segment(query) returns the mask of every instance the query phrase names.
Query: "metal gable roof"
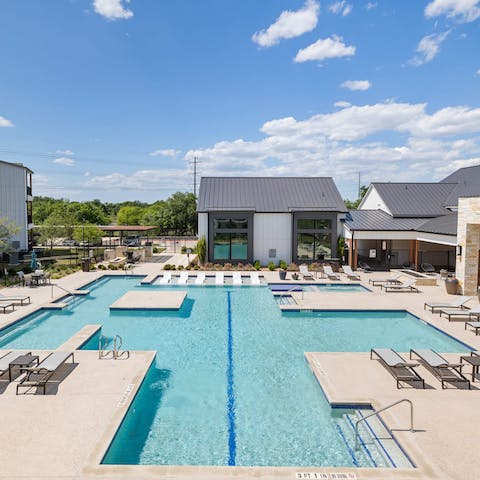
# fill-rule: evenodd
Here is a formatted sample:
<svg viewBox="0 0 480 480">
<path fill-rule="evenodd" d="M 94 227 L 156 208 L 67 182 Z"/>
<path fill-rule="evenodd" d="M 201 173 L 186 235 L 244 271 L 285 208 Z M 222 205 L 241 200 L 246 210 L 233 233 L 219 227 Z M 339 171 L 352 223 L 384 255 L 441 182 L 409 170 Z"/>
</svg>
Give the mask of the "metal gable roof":
<svg viewBox="0 0 480 480">
<path fill-rule="evenodd" d="M 345 225 L 349 230 L 354 231 L 409 231 L 416 230 L 416 228 L 425 223 L 425 218 L 394 218 L 382 210 L 378 209 L 379 210 L 350 210 L 345 221 Z"/>
<path fill-rule="evenodd" d="M 458 217 L 456 212 L 450 214 L 428 220 L 416 229 L 417 231 L 422 232 L 438 234 L 453 235 L 457 235 L 457 223 Z"/>
<path fill-rule="evenodd" d="M 394 217 L 429 218 L 448 214 L 449 212 L 445 207 L 445 202 L 448 197 L 455 188 L 456 183 L 371 183 L 381 197 Z"/>
<path fill-rule="evenodd" d="M 246 210 L 262 212 L 278 213 L 296 211 L 325 211 L 348 212 L 338 190 L 332 178 L 328 177 L 202 177 L 200 183 L 197 212 L 216 211 L 235 211 Z"/>
<path fill-rule="evenodd" d="M 477 166 L 466 167 L 459 169 L 441 181 L 441 183 L 456 183 L 456 186 L 448 196 L 445 201 L 445 206 L 454 206 L 458 205 L 458 197 L 480 196 L 480 165 L 475 165 Z"/>
</svg>

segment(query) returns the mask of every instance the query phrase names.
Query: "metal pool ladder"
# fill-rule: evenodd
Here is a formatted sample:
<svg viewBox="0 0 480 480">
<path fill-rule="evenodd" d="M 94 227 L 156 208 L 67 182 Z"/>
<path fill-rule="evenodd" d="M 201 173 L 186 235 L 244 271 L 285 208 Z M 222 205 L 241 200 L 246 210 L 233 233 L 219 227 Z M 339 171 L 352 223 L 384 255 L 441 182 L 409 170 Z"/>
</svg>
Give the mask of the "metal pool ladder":
<svg viewBox="0 0 480 480">
<path fill-rule="evenodd" d="M 127 350 L 120 350 L 123 343 L 123 339 L 119 334 L 115 335 L 113 342 L 113 350 L 105 349 L 106 343 L 106 339 L 107 340 L 105 336 L 101 334 L 99 337 L 99 346 L 98 351 L 99 359 L 107 358 L 111 353 L 114 360 L 121 359 L 128 359 L 131 353 Z"/>
<path fill-rule="evenodd" d="M 355 450 L 358 450 L 358 441 L 359 435 L 358 430 L 358 426 L 360 422 L 364 421 L 373 416 L 378 416 L 382 412 L 395 406 L 401 403 L 405 402 L 409 403 L 410 407 L 410 427 L 409 431 L 412 432 L 414 431 L 413 422 L 413 404 L 410 399 L 404 398 L 386 406 L 386 407 L 382 408 L 379 410 L 375 411 L 368 415 L 356 421 L 355 426 Z"/>
</svg>

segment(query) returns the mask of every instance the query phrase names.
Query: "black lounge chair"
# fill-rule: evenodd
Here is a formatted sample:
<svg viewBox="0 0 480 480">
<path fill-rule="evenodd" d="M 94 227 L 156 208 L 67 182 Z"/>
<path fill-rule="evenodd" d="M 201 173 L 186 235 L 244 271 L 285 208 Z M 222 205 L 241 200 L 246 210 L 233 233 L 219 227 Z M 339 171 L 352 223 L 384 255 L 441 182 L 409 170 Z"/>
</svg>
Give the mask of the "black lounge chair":
<svg viewBox="0 0 480 480">
<path fill-rule="evenodd" d="M 365 262 L 359 262 L 358 264 L 361 269 L 366 272 L 370 272 L 373 271 L 372 267 Z"/>
<path fill-rule="evenodd" d="M 410 349 L 410 359 L 412 359 L 412 355 L 416 355 L 424 366 L 440 381 L 443 389 L 445 389 L 445 383 L 466 383 L 469 389 L 471 389 L 470 381 L 462 374 L 461 370 L 463 365 L 461 364 L 452 364 L 432 349 Z"/>
<path fill-rule="evenodd" d="M 422 271 L 425 273 L 435 273 L 435 269 L 432 264 L 428 263 L 422 263 L 421 266 Z"/>
<path fill-rule="evenodd" d="M 392 375 L 395 379 L 397 384 L 397 389 L 401 388 L 402 382 L 408 383 L 415 382 L 421 382 L 422 388 L 425 388 L 425 384 L 424 380 L 413 368 L 420 365 L 417 363 L 407 363 L 394 349 L 382 349 L 372 348 L 370 354 L 370 359 L 373 359 L 373 354 L 375 354 L 384 366 Z"/>
</svg>

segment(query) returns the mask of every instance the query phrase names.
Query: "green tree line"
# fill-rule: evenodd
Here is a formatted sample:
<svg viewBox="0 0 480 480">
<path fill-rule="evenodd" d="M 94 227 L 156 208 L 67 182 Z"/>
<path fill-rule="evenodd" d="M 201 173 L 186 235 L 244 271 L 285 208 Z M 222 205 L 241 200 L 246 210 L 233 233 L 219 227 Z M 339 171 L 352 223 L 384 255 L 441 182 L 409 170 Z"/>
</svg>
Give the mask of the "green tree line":
<svg viewBox="0 0 480 480">
<path fill-rule="evenodd" d="M 33 199 L 33 221 L 35 225 L 44 227 L 58 225 L 65 226 L 65 236 L 73 239 L 74 227 L 80 225 L 108 225 L 112 224 L 125 225 L 147 225 L 157 227 L 159 235 L 190 235 L 196 232 L 196 199 L 192 193 L 176 192 L 166 200 L 159 200 L 151 204 L 137 201 L 132 201 L 117 203 L 104 203 L 97 199 L 90 201 L 77 202 L 66 199 L 57 199 L 39 196 Z"/>
</svg>

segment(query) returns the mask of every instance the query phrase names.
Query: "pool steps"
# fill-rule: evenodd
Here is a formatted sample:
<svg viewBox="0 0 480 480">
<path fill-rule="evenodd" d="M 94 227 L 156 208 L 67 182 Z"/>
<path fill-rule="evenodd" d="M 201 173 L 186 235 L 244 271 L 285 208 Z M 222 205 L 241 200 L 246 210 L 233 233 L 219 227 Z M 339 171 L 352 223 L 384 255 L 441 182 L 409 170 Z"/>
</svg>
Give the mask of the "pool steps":
<svg viewBox="0 0 480 480">
<path fill-rule="evenodd" d="M 360 467 L 381 468 L 412 468 L 414 467 L 409 459 L 383 422 L 378 416 L 373 416 L 361 422 L 358 426 L 359 438 L 357 450 L 355 447 L 355 426 L 356 422 L 371 413 L 371 410 L 364 410 L 359 409 L 343 414 L 335 420 L 337 429 L 349 452 L 352 459 L 353 464 Z"/>
</svg>

